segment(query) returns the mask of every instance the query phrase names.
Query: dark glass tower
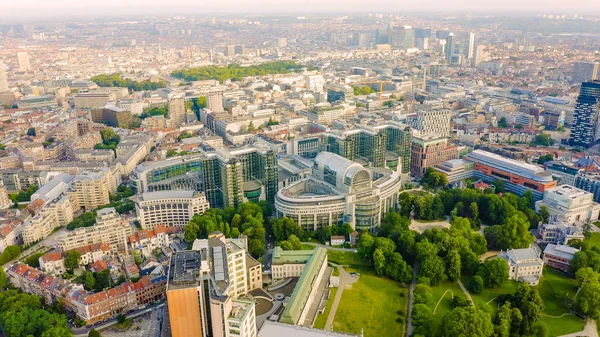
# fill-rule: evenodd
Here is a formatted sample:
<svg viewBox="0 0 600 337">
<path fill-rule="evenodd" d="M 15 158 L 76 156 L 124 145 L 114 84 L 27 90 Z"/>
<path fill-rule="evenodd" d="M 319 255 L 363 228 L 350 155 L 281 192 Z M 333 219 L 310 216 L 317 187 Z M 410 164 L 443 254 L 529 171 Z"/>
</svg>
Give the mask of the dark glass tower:
<svg viewBox="0 0 600 337">
<path fill-rule="evenodd" d="M 580 94 L 577 100 L 574 114 L 574 118 L 569 141 L 570 145 L 589 147 L 593 146 L 600 137 L 600 130 L 597 130 L 600 126 L 598 122 L 600 111 L 600 81 L 596 80 L 582 83 Z"/>
</svg>

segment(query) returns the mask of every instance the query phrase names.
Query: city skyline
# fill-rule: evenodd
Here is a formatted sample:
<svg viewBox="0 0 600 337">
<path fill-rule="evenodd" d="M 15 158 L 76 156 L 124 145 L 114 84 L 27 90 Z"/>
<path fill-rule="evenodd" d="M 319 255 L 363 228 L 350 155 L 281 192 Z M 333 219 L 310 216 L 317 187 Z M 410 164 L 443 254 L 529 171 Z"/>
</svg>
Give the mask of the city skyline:
<svg viewBox="0 0 600 337">
<path fill-rule="evenodd" d="M 495 13 L 499 12 L 508 13 L 566 14 L 593 15 L 600 13 L 598 7 L 588 0 L 579 0 L 568 2 L 553 0 L 545 2 L 537 0 L 524 2 L 513 0 L 500 2 L 464 0 L 459 3 L 450 3 L 440 0 L 429 0 L 416 3 L 400 3 L 390 0 L 378 0 L 367 3 L 357 0 L 330 0 L 323 2 L 312 0 L 295 0 L 283 2 L 272 0 L 245 1 L 241 0 L 227 0 L 211 3 L 199 3 L 189 0 L 182 0 L 166 3 L 153 0 L 148 1 L 134 0 L 124 5 L 115 0 L 109 0 L 101 2 L 85 3 L 74 0 L 63 0 L 50 3 L 39 0 L 18 1 L 2 0 L 0 3 L 6 10 L 0 12 L 0 20 L 41 17 L 51 18 L 57 15 L 64 16 L 106 16 L 167 14 L 171 15 L 226 14 L 285 14 L 383 12 L 394 13 L 431 13 L 450 12 Z"/>
</svg>

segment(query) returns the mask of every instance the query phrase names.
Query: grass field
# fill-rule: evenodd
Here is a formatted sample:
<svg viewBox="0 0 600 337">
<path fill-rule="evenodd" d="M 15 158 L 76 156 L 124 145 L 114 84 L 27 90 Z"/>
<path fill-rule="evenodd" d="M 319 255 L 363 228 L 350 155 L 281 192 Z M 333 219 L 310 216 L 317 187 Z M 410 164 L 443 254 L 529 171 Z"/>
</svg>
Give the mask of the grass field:
<svg viewBox="0 0 600 337">
<path fill-rule="evenodd" d="M 328 261 L 340 265 L 345 266 L 349 266 L 355 268 L 360 268 L 364 267 L 371 266 L 370 262 L 360 259 L 358 255 L 353 252 L 332 250 L 328 250 Z"/>
<path fill-rule="evenodd" d="M 338 289 L 336 288 L 331 288 L 330 291 L 330 295 L 323 314 L 318 314 L 318 315 L 313 326 L 315 328 L 320 329 L 324 329 L 326 324 L 327 319 L 331 310 L 331 307 Z"/>
<path fill-rule="evenodd" d="M 432 292 L 432 297 L 434 302 L 431 306 L 432 313 L 437 303 L 438 305 L 435 313 L 433 316 L 433 322 L 436 328 L 440 325 L 444 316 L 453 309 L 452 306 L 452 300 L 453 296 L 460 295 L 465 295 L 457 283 L 447 282 L 443 282 L 436 286 L 431 286 Z"/>
<path fill-rule="evenodd" d="M 548 327 L 550 332 L 550 336 L 554 337 L 581 331 L 585 325 L 585 321 L 575 316 L 571 315 L 565 299 L 567 296 L 572 299 L 577 290 L 576 281 L 570 277 L 550 268 L 545 268 L 542 279 L 537 287 L 540 295 L 544 302 L 545 308 L 541 319 Z M 504 283 L 503 287 L 491 289 L 487 288 L 479 295 L 471 294 L 476 306 L 480 307 L 485 303 L 489 303 L 494 313 L 496 312 L 498 305 L 493 299 L 503 294 L 514 294 L 519 283 L 515 281 L 509 280 Z M 463 276 L 462 281 L 466 286 L 471 281 L 471 276 Z"/>
<path fill-rule="evenodd" d="M 361 273 L 359 280 L 353 284 L 351 289 L 345 289 L 335 316 L 333 327 L 334 331 L 356 334 L 360 334 L 363 328 L 365 337 L 404 336 L 408 295 L 408 287 L 404 288 L 397 282 L 375 276 L 371 270 L 362 269 L 349 271 L 356 271 Z M 402 317 L 402 324 L 396 321 L 398 317 Z M 399 309 L 403 314 L 398 316 Z"/>
<path fill-rule="evenodd" d="M 600 233 L 593 232 L 591 238 L 587 239 L 585 239 L 585 241 L 590 243 L 593 246 L 595 246 L 600 248 Z"/>
<path fill-rule="evenodd" d="M 506 280 L 502 287 L 498 288 L 484 288 L 484 291 L 478 295 L 471 293 L 474 302 L 476 307 L 480 307 L 486 303 L 491 306 L 494 315 L 498 307 L 494 299 L 501 295 L 506 294 L 514 294 L 517 288 L 518 282 L 513 280 Z M 462 280 L 463 284 L 468 288 L 468 286 L 472 278 L 471 276 L 463 275 Z"/>
<path fill-rule="evenodd" d="M 558 336 L 576 332 L 582 330 L 585 325 L 585 321 L 571 314 L 566 302 L 567 298 L 572 299 L 577 291 L 577 285 L 576 280 L 553 269 L 545 267 L 542 279 L 537 287 L 541 297 L 544 301 L 545 308 L 543 313 L 548 316 L 542 316 L 541 320 L 548 325 L 551 336 Z M 551 316 L 563 316 L 560 318 Z M 564 316 L 562 314 L 570 314 Z"/>
</svg>

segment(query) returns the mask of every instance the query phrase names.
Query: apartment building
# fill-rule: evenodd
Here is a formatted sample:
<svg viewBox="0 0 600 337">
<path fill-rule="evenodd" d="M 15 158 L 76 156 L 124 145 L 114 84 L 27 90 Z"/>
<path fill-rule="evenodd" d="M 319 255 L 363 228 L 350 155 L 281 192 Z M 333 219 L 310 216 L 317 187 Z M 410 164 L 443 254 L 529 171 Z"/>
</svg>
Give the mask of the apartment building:
<svg viewBox="0 0 600 337">
<path fill-rule="evenodd" d="M 63 195 L 62 197 L 46 205 L 34 216 L 23 224 L 22 233 L 24 245 L 27 245 L 36 242 L 45 238 L 51 234 L 53 230 L 61 226 L 64 226 L 73 220 L 73 205 L 71 204 L 69 196 Z"/>
<path fill-rule="evenodd" d="M 110 203 L 109 194 L 115 192 L 118 185 L 115 186 L 114 174 L 107 170 L 103 171 L 95 172 L 85 172 L 75 177 L 68 193 L 76 209 L 82 208 L 87 211 L 94 210 L 99 207 Z"/>
<path fill-rule="evenodd" d="M 131 246 L 132 251 L 138 251 L 143 255 L 148 257 L 152 256 L 154 250 L 163 248 L 168 247 L 170 243 L 169 238 L 169 233 L 167 229 L 164 225 L 159 225 L 154 228 L 156 229 L 144 230 L 140 230 L 134 234 L 129 237 L 129 242 Z"/>
<path fill-rule="evenodd" d="M 135 199 L 136 207 L 136 213 L 142 227 L 147 230 L 153 229 L 160 225 L 164 225 L 168 227 L 177 226 L 183 227 L 188 224 L 192 217 L 196 214 L 202 214 L 211 207 L 203 192 L 189 191 L 165 191 L 147 192 L 139 194 Z"/>
<path fill-rule="evenodd" d="M 112 252 L 114 254 L 121 250 L 128 251 L 128 239 L 132 234 L 132 229 L 125 219 L 121 218 L 114 208 L 106 208 L 97 211 L 96 224 L 91 227 L 79 228 L 65 234 L 59 240 L 59 245 L 62 251 L 68 251 L 80 247 L 96 243 L 109 244 Z"/>
<path fill-rule="evenodd" d="M 251 256 L 246 254 L 247 281 L 247 291 L 249 292 L 253 290 L 262 288 L 263 284 L 262 279 L 262 264 Z"/>
</svg>

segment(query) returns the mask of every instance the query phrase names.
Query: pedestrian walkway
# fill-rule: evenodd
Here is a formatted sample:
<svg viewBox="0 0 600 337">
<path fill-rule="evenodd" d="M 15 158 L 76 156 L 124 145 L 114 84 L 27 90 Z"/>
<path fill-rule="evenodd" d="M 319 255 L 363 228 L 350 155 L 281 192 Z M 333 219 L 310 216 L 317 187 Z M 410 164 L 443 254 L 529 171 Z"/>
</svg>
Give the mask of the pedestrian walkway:
<svg viewBox="0 0 600 337">
<path fill-rule="evenodd" d="M 469 301 L 471 302 L 472 306 L 475 306 L 474 302 L 470 294 L 467 290 L 463 284 L 461 280 L 458 280 L 457 282 L 459 286 L 462 290 L 466 296 Z"/>
<path fill-rule="evenodd" d="M 358 278 L 352 276 L 347 272 L 345 271 L 343 267 L 332 263 L 333 266 L 338 268 L 340 275 L 339 274 L 340 281 L 339 285 L 338 290 L 335 297 L 328 317 L 326 322 L 325 329 L 327 331 L 331 331 L 336 312 L 338 308 L 342 295 L 346 286 L 358 281 Z"/>
<path fill-rule="evenodd" d="M 566 335 L 565 335 L 559 337 L 598 337 L 599 335 L 597 330 L 596 321 L 592 320 L 588 320 L 583 330 L 582 331 Z"/>
<path fill-rule="evenodd" d="M 413 329 L 412 319 L 413 299 L 414 288 L 416 284 L 418 270 L 419 268 L 419 264 L 417 261 L 413 267 L 413 275 L 411 283 L 409 287 L 409 300 L 408 304 L 407 323 L 406 335 L 407 337 L 412 335 Z"/>
</svg>

